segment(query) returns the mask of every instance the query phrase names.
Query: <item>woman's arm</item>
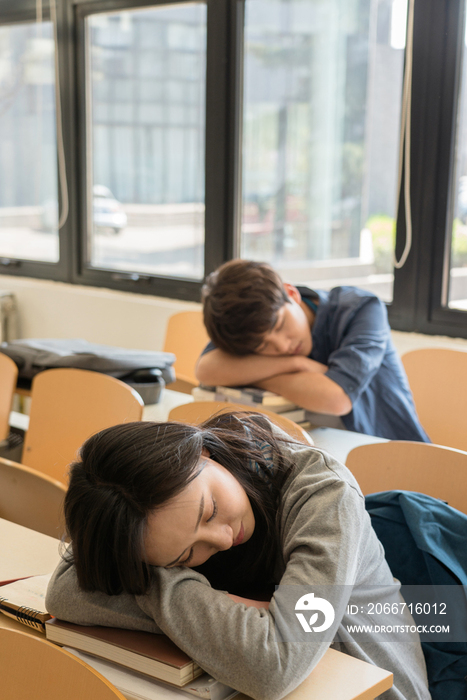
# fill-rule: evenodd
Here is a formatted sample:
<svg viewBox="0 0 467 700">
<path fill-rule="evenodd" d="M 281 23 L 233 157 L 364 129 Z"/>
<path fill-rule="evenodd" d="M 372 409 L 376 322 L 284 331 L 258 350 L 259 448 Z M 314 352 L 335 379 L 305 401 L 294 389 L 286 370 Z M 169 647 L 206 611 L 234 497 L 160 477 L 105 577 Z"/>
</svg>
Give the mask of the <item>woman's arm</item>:
<svg viewBox="0 0 467 700">
<path fill-rule="evenodd" d="M 146 596 L 137 599 L 142 609 L 156 620 L 162 630 L 206 671 L 222 682 L 259 700 L 278 700 L 296 687 L 310 672 L 328 648 L 329 643 L 312 642 L 309 650 L 303 655 L 303 643 L 278 643 L 275 632 L 274 600 L 270 602 L 269 610 L 236 602 L 221 592 L 208 587 L 197 572 L 186 569 L 182 578 L 174 579 L 174 569 L 158 569 L 153 586 Z"/>
<path fill-rule="evenodd" d="M 122 594 L 117 596 L 109 596 L 103 593 L 83 591 L 78 584 L 75 567 L 66 560 L 62 560 L 53 574 L 48 587 L 45 603 L 47 611 L 54 616 L 80 625 L 98 625 L 160 633 L 159 629 L 153 619 L 144 613 L 138 605 L 133 595 Z"/>
</svg>

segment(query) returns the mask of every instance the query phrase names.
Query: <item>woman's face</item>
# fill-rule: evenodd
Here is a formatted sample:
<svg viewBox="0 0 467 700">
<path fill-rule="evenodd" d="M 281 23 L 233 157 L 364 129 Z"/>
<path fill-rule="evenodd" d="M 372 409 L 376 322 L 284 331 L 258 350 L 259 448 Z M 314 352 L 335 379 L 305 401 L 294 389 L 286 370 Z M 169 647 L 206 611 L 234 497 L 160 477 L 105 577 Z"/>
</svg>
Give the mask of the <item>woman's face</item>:
<svg viewBox="0 0 467 700">
<path fill-rule="evenodd" d="M 204 450 L 198 466 L 201 470 L 197 477 L 176 496 L 151 514 L 148 518 L 144 544 L 148 564 L 165 567 L 184 566 L 195 567 L 200 565 L 215 553 L 246 542 L 253 534 L 255 521 L 250 502 L 244 489 L 234 476 L 226 469 L 208 457 Z"/>
</svg>

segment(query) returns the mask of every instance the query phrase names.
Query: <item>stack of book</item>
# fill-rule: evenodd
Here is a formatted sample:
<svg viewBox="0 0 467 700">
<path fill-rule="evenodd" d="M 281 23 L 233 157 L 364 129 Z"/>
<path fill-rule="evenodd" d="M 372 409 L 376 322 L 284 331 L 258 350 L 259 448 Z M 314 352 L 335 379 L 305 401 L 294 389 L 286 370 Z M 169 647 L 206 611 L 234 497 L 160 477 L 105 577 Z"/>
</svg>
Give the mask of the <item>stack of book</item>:
<svg viewBox="0 0 467 700">
<path fill-rule="evenodd" d="M 252 410 L 256 409 L 258 410 L 265 409 L 281 415 L 298 424 L 306 430 L 310 429 L 310 424 L 306 417 L 306 411 L 287 399 L 275 393 L 255 387 L 234 387 L 218 386 L 214 387 L 201 385 L 192 389 L 192 395 L 195 401 L 215 401 L 230 402 L 249 406 Z"/>
<path fill-rule="evenodd" d="M 45 594 L 51 574 L 19 580 L 0 586 L 0 612 L 22 623 L 45 633 L 48 640 L 61 646 L 94 668 L 112 683 L 130 700 L 189 700 L 193 695 L 204 700 L 225 700 L 236 694 L 235 690 L 217 681 L 203 671 L 196 662 L 181 650 L 166 635 L 108 627 L 77 625 L 54 618 L 45 610 Z"/>
</svg>

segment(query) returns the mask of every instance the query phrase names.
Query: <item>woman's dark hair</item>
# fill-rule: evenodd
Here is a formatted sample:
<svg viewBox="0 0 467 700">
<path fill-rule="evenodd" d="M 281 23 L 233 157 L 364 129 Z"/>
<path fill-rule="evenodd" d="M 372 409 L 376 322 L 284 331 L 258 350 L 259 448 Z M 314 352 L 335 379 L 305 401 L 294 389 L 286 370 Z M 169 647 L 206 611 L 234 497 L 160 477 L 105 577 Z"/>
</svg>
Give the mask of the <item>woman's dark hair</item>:
<svg viewBox="0 0 467 700">
<path fill-rule="evenodd" d="M 102 431 L 88 439 L 81 448 L 80 459 L 71 465 L 69 486 L 65 500 L 65 513 L 67 532 L 72 544 L 72 556 L 80 587 L 88 591 L 101 591 L 111 595 L 122 593 L 145 594 L 150 584 L 151 566 L 146 563 L 143 544 L 147 519 L 150 513 L 181 492 L 200 473 L 199 462 L 204 447 L 211 458 L 230 471 L 242 485 L 248 495 L 255 517 L 255 530 L 250 540 L 240 547 L 216 554 L 198 569 L 206 575 L 214 587 L 225 587 L 232 576 L 237 577 L 241 588 L 247 574 L 250 581 L 271 575 L 276 545 L 276 517 L 280 501 L 280 489 L 291 468 L 281 453 L 278 440 L 273 433 L 269 421 L 263 416 L 234 413 L 216 415 L 199 426 L 173 422 L 160 423 L 137 422 L 118 425 Z M 211 562 L 219 557 L 225 562 L 219 566 Z M 271 455 L 274 459 L 274 471 L 271 470 Z"/>
</svg>

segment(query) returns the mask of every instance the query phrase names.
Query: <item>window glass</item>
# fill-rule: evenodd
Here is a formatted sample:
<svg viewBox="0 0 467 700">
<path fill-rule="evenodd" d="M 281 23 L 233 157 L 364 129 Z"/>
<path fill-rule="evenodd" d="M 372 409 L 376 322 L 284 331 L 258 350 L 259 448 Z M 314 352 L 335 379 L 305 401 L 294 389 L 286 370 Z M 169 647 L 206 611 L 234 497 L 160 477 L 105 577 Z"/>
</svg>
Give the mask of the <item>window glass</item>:
<svg viewBox="0 0 467 700">
<path fill-rule="evenodd" d="M 246 30 L 245 34 L 242 210 L 241 257 L 270 261 L 288 281 L 326 288 L 342 284 L 353 284 L 372 290 L 389 302 L 392 298 L 400 120 L 407 12 L 407 0 L 246 0 Z"/>
<path fill-rule="evenodd" d="M 448 298 L 448 307 L 467 310 L 467 49 L 467 28 L 464 43 L 464 49 L 457 129 L 457 147 L 455 161 L 455 170 L 453 194 L 453 223 L 451 241 L 451 251 L 448 287 L 449 291 Z"/>
<path fill-rule="evenodd" d="M 206 7 L 204 3 L 188 3 L 183 5 L 93 15 L 87 18 L 88 88 L 88 169 L 92 174 L 88 200 L 88 261 L 93 267 L 146 274 L 202 279 L 204 275 L 204 157 L 206 57 Z"/>
<path fill-rule="evenodd" d="M 52 26 L 50 22 L 0 26 L 0 257 L 25 259 L 35 261 L 57 262 L 59 258 L 58 218 L 57 164 L 55 106 L 54 42 Z"/>
</svg>

